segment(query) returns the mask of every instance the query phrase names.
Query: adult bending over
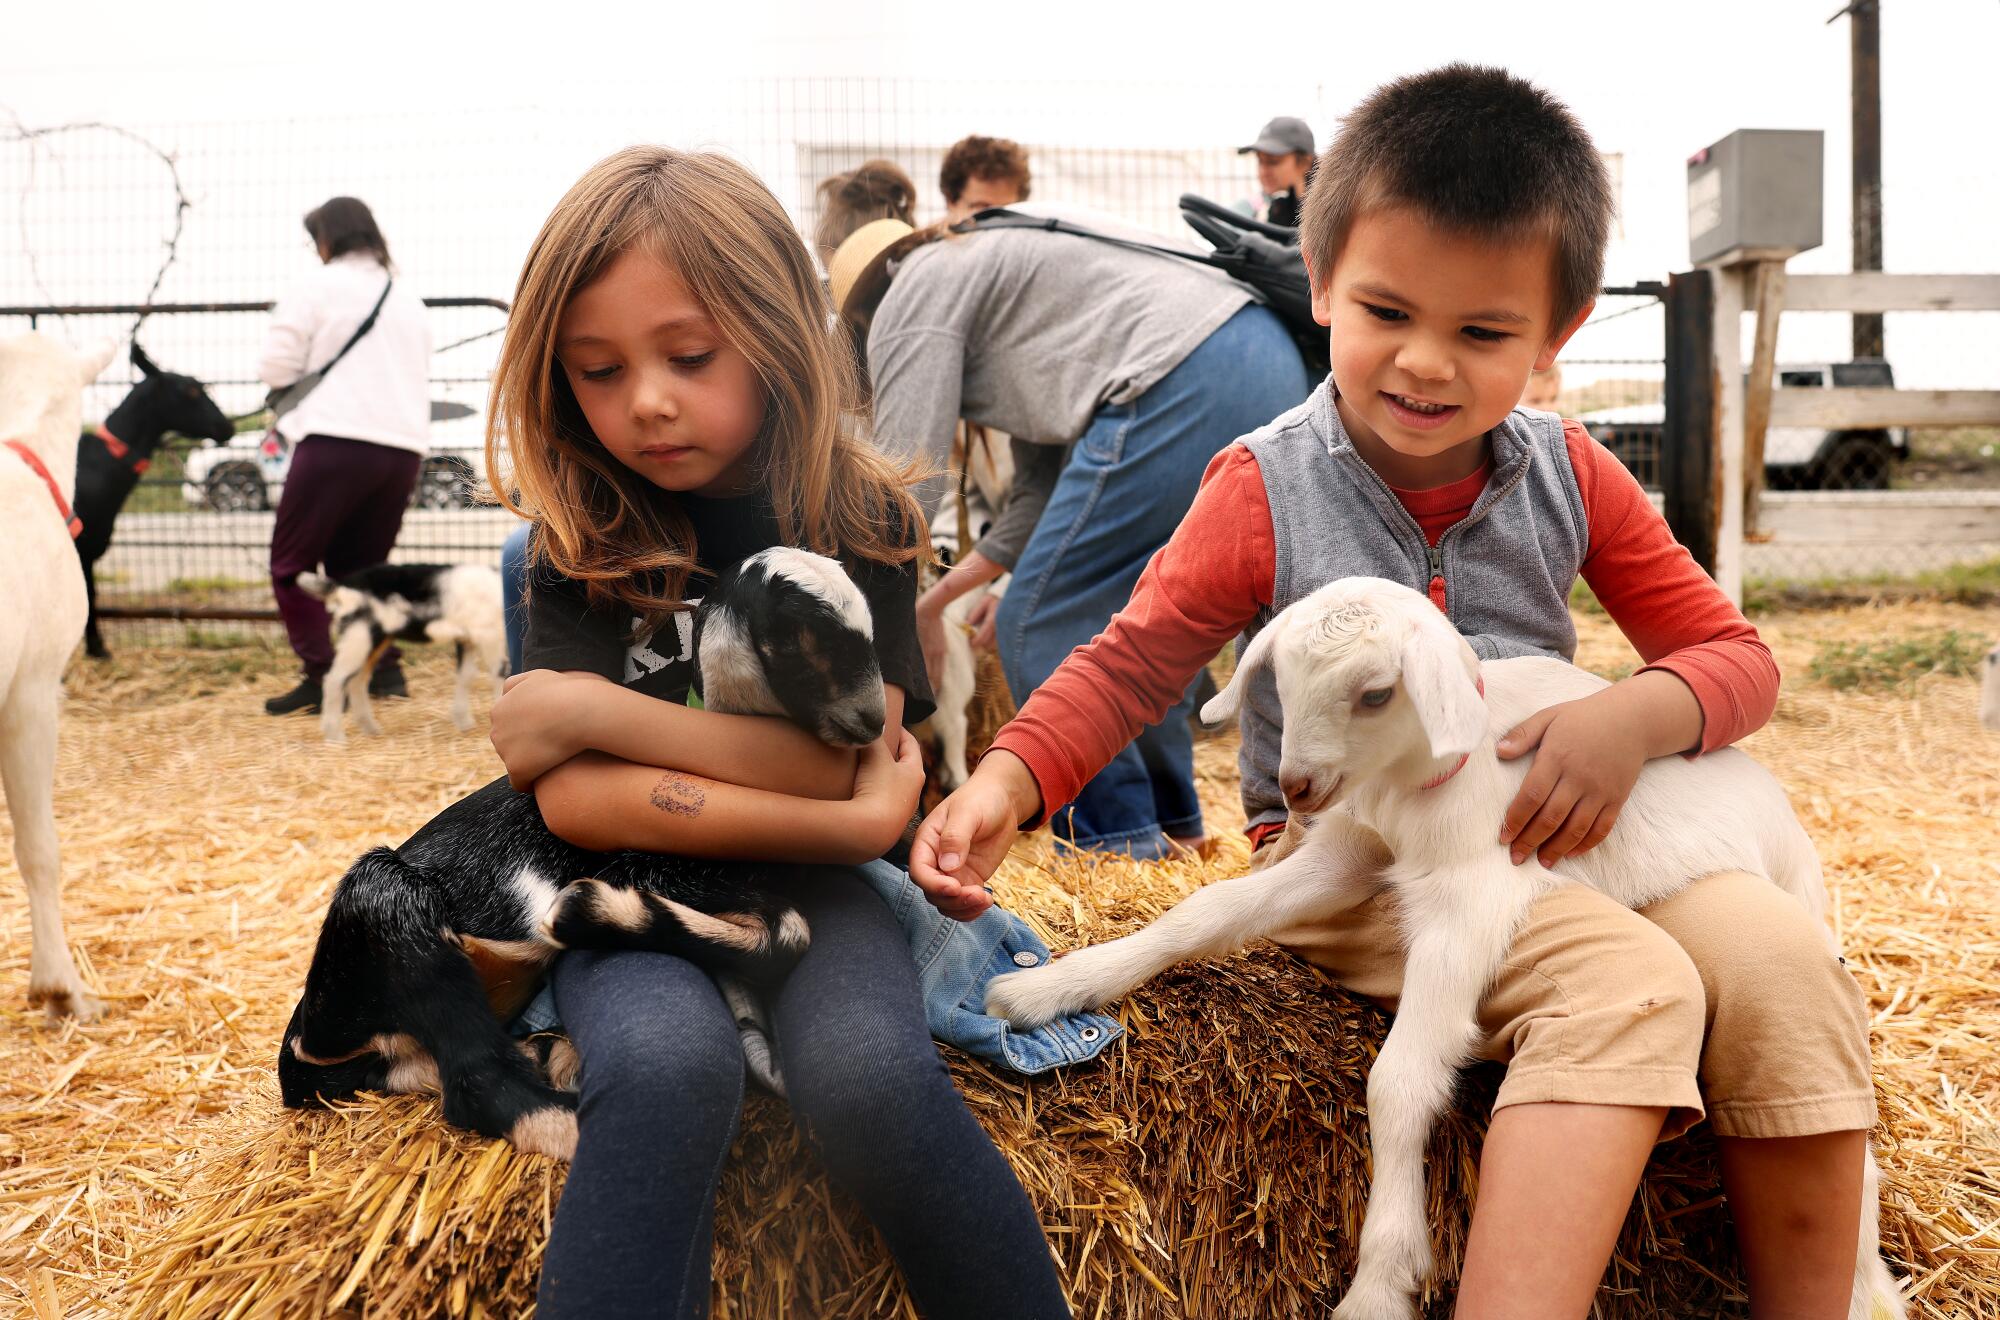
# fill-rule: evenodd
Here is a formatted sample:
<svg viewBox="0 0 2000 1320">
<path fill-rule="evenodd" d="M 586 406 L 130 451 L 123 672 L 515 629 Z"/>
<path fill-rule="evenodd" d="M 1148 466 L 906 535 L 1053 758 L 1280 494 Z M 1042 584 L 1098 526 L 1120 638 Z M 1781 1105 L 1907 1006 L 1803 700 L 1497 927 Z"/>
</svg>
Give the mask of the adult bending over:
<svg viewBox="0 0 2000 1320">
<path fill-rule="evenodd" d="M 957 234 L 884 220 L 863 227 L 841 245 L 831 266 L 832 292 L 872 378 L 877 442 L 895 453 L 924 453 L 941 469 L 959 417 L 1011 435 L 1017 476 L 1005 510 L 968 555 L 918 601 L 918 628 L 933 671 L 943 650 L 943 607 L 1008 570 L 1015 575 L 997 615 L 998 650 L 1014 699 L 1022 703 L 1073 648 L 1093 638 L 1132 592 L 1141 570 L 1188 510 L 1207 462 L 1229 442 L 1302 401 L 1312 384 L 1282 323 L 1241 284 L 1192 263 L 1073 235 L 1016 229 Z M 1163 721 L 1141 732 L 1051 822 L 1059 841 L 1153 858 L 1203 838 L 1185 696 Z M 926 497 L 934 516 L 945 491 L 933 482 Z"/>
</svg>

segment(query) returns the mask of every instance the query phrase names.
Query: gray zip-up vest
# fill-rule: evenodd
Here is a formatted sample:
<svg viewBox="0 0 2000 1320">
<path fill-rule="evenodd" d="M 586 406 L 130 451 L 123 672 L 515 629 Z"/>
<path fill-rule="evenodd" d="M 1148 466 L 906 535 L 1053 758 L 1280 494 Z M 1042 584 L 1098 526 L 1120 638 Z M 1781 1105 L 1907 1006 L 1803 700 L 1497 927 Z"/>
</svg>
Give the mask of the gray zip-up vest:
<svg viewBox="0 0 2000 1320">
<path fill-rule="evenodd" d="M 1491 432 L 1493 473 L 1470 513 L 1430 548 L 1416 520 L 1356 451 L 1335 409 L 1330 376 L 1303 404 L 1241 441 L 1257 459 L 1270 507 L 1276 551 L 1273 600 L 1239 641 L 1239 651 L 1277 612 L 1339 577 L 1372 576 L 1397 581 L 1437 598 L 1441 587 L 1444 612 L 1482 658 L 1538 654 L 1572 659 L 1577 640 L 1567 600 L 1588 548 L 1590 534 L 1559 417 L 1517 408 Z M 1274 680 L 1268 671 L 1253 677 L 1240 712 L 1242 797 L 1251 824 L 1283 820 L 1287 811 L 1277 785 L 1282 717 Z"/>
</svg>

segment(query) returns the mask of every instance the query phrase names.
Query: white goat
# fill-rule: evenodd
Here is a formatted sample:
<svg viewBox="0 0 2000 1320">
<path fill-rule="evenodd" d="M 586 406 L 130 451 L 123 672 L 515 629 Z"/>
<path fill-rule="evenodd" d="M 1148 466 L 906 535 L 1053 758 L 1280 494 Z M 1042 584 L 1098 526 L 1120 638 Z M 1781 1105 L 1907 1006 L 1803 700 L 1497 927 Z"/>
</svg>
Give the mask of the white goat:
<svg viewBox="0 0 2000 1320">
<path fill-rule="evenodd" d="M 1996 647 L 1984 656 L 1980 718 L 1983 726 L 1990 731 L 2000 732 L 2000 647 Z"/>
<path fill-rule="evenodd" d="M 1424 1154 L 1429 1133 L 1476 1038 L 1476 1010 L 1531 903 L 1558 884 L 1584 883 L 1635 909 L 1666 897 L 1702 875 L 1739 869 L 1771 879 L 1819 918 L 1826 907 L 1821 872 L 1811 845 L 1776 781 L 1742 751 L 1650 761 L 1608 838 L 1592 851 L 1546 868 L 1533 859 L 1514 867 L 1497 829 L 1530 761 L 1498 761 L 1493 741 L 1535 710 L 1598 692 L 1606 682 L 1559 660 L 1530 657 L 1481 662 L 1424 595 L 1382 579 L 1356 578 L 1332 583 L 1279 615 L 1249 645 L 1230 684 L 1202 712 L 1211 721 L 1235 711 L 1250 675 L 1272 667 L 1284 715 L 1279 783 L 1294 814 L 1317 817 L 1303 845 L 1267 870 L 1202 888 L 1142 932 L 991 982 L 988 1009 L 1024 1026 L 1116 998 L 1184 957 L 1223 955 L 1292 925 L 1331 918 L 1385 884 L 1395 891 L 1407 948 L 1403 998 L 1367 1083 L 1374 1176 L 1355 1278 L 1335 1316 L 1341 1320 L 1414 1315 L 1412 1295 L 1433 1263 L 1424 1209 Z M 1878 1253 L 1877 1172 L 1869 1158 L 1851 1315 L 1869 1320 L 1903 1315 L 1896 1286 Z"/>
<path fill-rule="evenodd" d="M 61 916 L 59 851 L 54 814 L 53 790 L 62 672 L 83 634 L 88 608 L 82 566 L 72 542 L 68 506 L 74 495 L 82 391 L 108 363 L 117 344 L 108 341 L 95 352 L 79 353 L 32 333 L 0 342 L 0 446 L 13 441 L 27 451 L 0 447 L 0 527 L 7 528 L 5 551 L 0 558 L 0 728 L 0 767 L 14 831 L 14 852 L 28 890 L 32 941 L 28 998 L 54 1018 L 69 1014 L 88 1021 L 101 1015 L 102 1005 L 83 985 L 67 944 Z"/>
<path fill-rule="evenodd" d="M 964 550 L 983 536 L 1006 503 L 1015 472 L 1010 439 L 1004 434 L 961 421 L 952 443 L 952 469 L 958 492 L 945 500 L 932 524 L 931 540 L 941 566 L 949 567 Z M 1011 578 L 1004 574 L 981 591 L 970 591 L 954 600 L 944 611 L 945 659 L 934 691 L 936 709 L 929 722 L 939 741 L 939 786 L 949 794 L 968 780 L 969 706 L 976 693 L 977 667 L 967 617 L 982 599 L 1003 597 Z"/>
</svg>

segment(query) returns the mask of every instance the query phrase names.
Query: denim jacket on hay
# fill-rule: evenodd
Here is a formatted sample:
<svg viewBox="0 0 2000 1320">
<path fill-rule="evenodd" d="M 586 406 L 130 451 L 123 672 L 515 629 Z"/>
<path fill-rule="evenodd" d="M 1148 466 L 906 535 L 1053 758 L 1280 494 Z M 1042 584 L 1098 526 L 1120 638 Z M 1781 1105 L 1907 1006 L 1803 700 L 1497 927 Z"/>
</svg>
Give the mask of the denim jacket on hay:
<svg viewBox="0 0 2000 1320">
<path fill-rule="evenodd" d="M 988 1062 L 1022 1074 L 1037 1074 L 1065 1064 L 1092 1059 L 1124 1032 L 1119 1024 L 1101 1015 L 1079 1012 L 1025 1033 L 984 1012 L 985 987 L 997 975 L 1046 963 L 1050 952 L 1021 918 L 995 905 L 970 923 L 953 920 L 933 907 L 903 869 L 883 860 L 859 868 L 860 874 L 874 887 L 905 932 L 917 966 L 926 1019 L 933 1037 Z M 551 989 L 546 983 L 510 1027 L 519 1036 L 562 1029 Z"/>
</svg>

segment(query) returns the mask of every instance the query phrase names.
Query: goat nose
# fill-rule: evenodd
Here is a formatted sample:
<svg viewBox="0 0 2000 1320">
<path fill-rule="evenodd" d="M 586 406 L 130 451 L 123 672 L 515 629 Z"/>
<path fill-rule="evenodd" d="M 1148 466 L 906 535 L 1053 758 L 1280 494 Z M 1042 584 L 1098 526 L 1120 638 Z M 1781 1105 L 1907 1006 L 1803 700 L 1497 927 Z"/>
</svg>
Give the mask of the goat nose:
<svg viewBox="0 0 2000 1320">
<path fill-rule="evenodd" d="M 1297 808 L 1312 800 L 1313 792 L 1313 782 L 1310 776 L 1285 777 L 1281 782 L 1281 790 L 1289 806 Z"/>
</svg>

